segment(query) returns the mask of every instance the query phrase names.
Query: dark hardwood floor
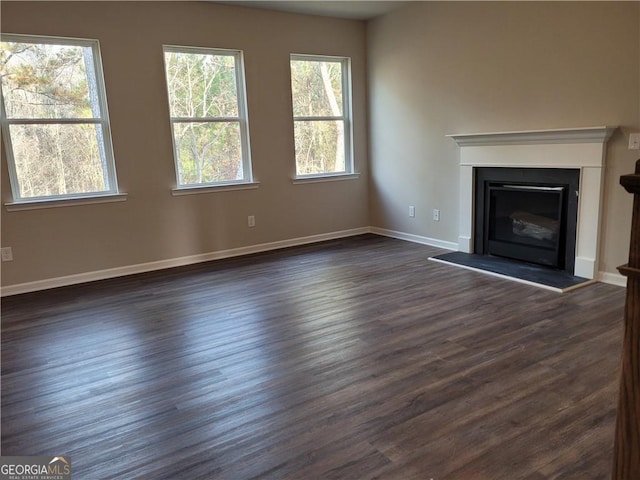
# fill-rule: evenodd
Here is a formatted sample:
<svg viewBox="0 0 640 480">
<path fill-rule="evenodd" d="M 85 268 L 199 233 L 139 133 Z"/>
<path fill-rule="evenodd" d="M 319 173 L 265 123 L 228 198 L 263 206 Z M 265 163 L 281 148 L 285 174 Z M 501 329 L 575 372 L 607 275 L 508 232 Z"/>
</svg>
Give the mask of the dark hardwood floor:
<svg viewBox="0 0 640 480">
<path fill-rule="evenodd" d="M 442 250 L 397 240 L 370 235 L 2 299 L 2 455 L 71 455 L 74 480 L 115 479 L 396 479 L 400 480 L 487 479 L 605 479 L 610 477 L 625 290 L 599 283 L 563 295 L 426 260 Z"/>
</svg>

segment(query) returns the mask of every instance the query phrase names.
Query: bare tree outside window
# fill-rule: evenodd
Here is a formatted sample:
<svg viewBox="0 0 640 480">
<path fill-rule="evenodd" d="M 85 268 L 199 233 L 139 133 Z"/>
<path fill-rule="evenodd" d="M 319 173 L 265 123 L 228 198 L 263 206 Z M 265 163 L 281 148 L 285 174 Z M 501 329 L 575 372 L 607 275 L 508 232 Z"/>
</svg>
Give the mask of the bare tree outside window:
<svg viewBox="0 0 640 480">
<path fill-rule="evenodd" d="M 298 55 L 291 55 L 291 74 L 295 145 L 296 171 L 297 176 L 313 176 L 346 173 L 351 173 L 352 169 L 350 157 L 350 111 L 348 59 L 328 57 L 310 57 Z"/>
<path fill-rule="evenodd" d="M 165 65 L 178 180 L 180 186 L 251 182 L 248 160 L 247 129 L 243 88 L 240 52 L 182 47 L 165 47 Z"/>
<path fill-rule="evenodd" d="M 41 37 L 3 36 L 0 45 L 0 84 L 2 92 L 1 118 L 8 154 L 14 201 L 48 198 L 64 198 L 117 192 L 104 93 L 97 42 L 88 40 L 54 39 Z"/>
</svg>

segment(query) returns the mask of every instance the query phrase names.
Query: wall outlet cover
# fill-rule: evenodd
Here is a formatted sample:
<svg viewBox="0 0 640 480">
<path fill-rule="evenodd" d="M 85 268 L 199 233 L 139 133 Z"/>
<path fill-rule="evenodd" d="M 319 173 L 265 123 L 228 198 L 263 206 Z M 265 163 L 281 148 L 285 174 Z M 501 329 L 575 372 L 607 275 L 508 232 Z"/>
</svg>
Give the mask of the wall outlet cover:
<svg viewBox="0 0 640 480">
<path fill-rule="evenodd" d="M 1 247 L 0 252 L 1 260 L 4 262 L 13 260 L 12 247 Z"/>
</svg>

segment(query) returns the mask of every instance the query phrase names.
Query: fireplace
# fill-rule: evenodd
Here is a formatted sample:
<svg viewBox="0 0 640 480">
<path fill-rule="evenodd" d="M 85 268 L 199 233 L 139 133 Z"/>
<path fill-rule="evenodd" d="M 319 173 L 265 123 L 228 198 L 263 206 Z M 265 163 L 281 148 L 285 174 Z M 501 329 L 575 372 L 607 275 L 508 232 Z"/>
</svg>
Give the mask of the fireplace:
<svg viewBox="0 0 640 480">
<path fill-rule="evenodd" d="M 564 270 L 577 276 L 593 280 L 598 276 L 599 264 L 598 258 L 604 170 L 607 142 L 617 127 L 603 126 L 565 129 L 448 135 L 460 146 L 459 211 L 458 251 L 469 253 L 484 252 L 484 236 L 478 243 L 478 229 L 485 223 L 478 224 L 476 208 L 479 201 L 486 201 L 487 191 L 479 199 L 476 187 L 477 174 L 486 168 L 500 170 L 519 169 L 525 171 L 548 170 L 572 170 L 578 173 L 578 186 L 570 187 L 562 193 L 563 202 L 577 203 L 575 214 L 570 209 L 563 213 L 566 230 L 564 243 L 560 236 L 558 266 L 564 261 Z M 518 186 L 540 186 L 554 188 L 566 185 L 567 181 L 525 180 L 514 182 L 512 178 L 504 181 L 499 179 L 497 188 L 511 185 Z M 566 241 L 571 228 L 575 228 L 575 243 L 572 247 Z M 529 212 L 537 216 L 547 217 L 546 212 Z M 510 202 L 498 198 L 498 203 Z M 569 224 L 575 221 L 574 227 Z"/>
<path fill-rule="evenodd" d="M 579 169 L 500 168 L 475 168 L 475 223 L 474 252 L 533 263 L 573 273 L 574 268 L 579 178 Z"/>
</svg>

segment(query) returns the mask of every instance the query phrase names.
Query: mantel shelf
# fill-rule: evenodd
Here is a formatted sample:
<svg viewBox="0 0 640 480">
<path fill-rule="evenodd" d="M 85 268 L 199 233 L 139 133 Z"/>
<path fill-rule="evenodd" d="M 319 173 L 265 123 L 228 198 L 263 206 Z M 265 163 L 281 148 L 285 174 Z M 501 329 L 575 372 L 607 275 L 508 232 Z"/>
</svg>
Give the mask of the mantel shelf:
<svg viewBox="0 0 640 480">
<path fill-rule="evenodd" d="M 460 147 L 475 146 L 510 145 L 578 143 L 606 143 L 617 128 L 616 126 L 600 126 L 596 127 L 575 128 L 565 129 L 541 130 L 485 133 L 459 134 L 446 135 L 453 139 Z"/>
</svg>

